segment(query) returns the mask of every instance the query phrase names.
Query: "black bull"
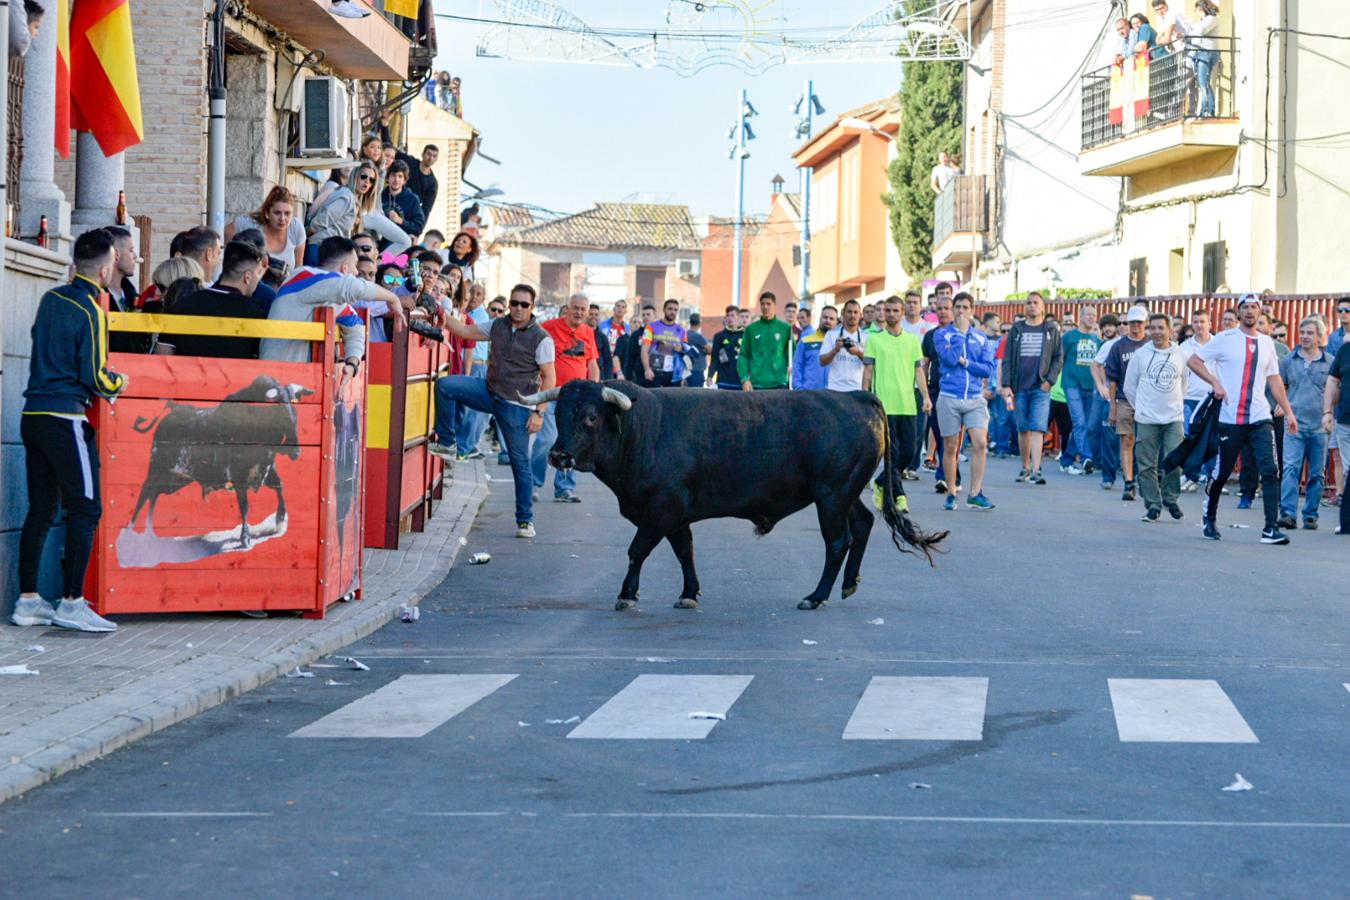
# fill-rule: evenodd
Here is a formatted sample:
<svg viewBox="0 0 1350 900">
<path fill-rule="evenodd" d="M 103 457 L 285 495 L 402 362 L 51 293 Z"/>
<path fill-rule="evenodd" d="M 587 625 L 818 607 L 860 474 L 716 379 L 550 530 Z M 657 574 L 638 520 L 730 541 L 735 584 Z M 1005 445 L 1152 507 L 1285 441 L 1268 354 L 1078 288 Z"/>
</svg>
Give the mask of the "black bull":
<svg viewBox="0 0 1350 900">
<path fill-rule="evenodd" d="M 218 490 L 232 490 L 237 498 L 241 522 L 240 543 L 246 550 L 252 543 L 249 521 L 249 493 L 267 485 L 277 496 L 276 525 L 282 528 L 287 516 L 283 486 L 274 466 L 278 454 L 297 460 L 300 454 L 295 401 L 314 392 L 299 385 L 283 385 L 269 376 L 258 376 L 249 386 L 225 397 L 219 406 L 207 409 L 171 403 L 167 414 L 148 423 L 139 420 L 133 427 L 140 432 L 154 430 L 148 470 L 129 524 L 134 528 L 142 509 L 146 508 L 146 531 L 153 533 L 153 514 L 158 499 L 197 482 L 204 496 Z"/>
<path fill-rule="evenodd" d="M 877 398 L 864 392 L 717 392 L 705 390 L 649 390 L 623 382 L 572 381 L 562 388 L 524 398 L 528 402 L 555 401 L 558 436 L 549 456 L 553 466 L 592 472 L 616 495 L 622 515 L 639 529 L 628 550 L 629 565 L 615 609 L 629 609 L 637 604 L 641 566 L 662 538 L 669 541 L 683 571 L 683 588 L 677 608 L 696 608 L 700 589 L 694 565 L 691 523 L 724 516 L 749 520 L 762 536 L 786 517 L 814 503 L 827 553 L 819 584 L 798 606 L 813 610 L 826 601 L 843 566 L 843 598 L 857 590 L 860 568 L 875 516 L 861 497 L 879 464 L 884 466 L 882 515 L 898 550 L 923 553 L 932 562 L 932 551 L 947 533 L 925 534 L 897 505 L 892 490 L 895 462 L 890 456 L 885 414 Z"/>
</svg>

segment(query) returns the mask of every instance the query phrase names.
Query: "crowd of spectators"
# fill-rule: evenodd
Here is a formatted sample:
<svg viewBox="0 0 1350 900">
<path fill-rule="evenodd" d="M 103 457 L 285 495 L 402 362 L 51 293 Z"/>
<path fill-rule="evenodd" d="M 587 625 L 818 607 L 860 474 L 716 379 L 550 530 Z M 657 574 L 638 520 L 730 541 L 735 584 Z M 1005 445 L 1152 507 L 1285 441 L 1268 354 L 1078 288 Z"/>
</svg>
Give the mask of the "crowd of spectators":
<svg viewBox="0 0 1350 900">
<path fill-rule="evenodd" d="M 1201 117 L 1213 117 L 1218 113 L 1214 81 L 1222 59 L 1219 49 L 1219 6 L 1211 0 L 1193 0 L 1190 12 L 1170 10 L 1169 0 L 1151 0 L 1152 18 L 1142 12 L 1118 19 L 1114 25 L 1119 41 L 1113 53 L 1117 62 L 1137 56 L 1147 57 L 1151 61 L 1165 60 L 1184 67 L 1186 103 L 1184 114 Z"/>
</svg>

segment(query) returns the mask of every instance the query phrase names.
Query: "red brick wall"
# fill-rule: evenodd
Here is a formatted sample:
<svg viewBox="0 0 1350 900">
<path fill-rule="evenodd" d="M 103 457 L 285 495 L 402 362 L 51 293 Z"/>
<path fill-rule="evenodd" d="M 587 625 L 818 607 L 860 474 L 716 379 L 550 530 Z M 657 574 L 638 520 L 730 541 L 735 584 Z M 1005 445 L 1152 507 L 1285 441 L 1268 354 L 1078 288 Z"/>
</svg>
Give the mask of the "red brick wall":
<svg viewBox="0 0 1350 900">
<path fill-rule="evenodd" d="M 701 312 L 706 317 L 721 316 L 725 308 L 733 299 L 734 245 L 734 227 L 729 224 L 712 224 L 702 246 L 701 265 Z M 750 269 L 750 247 L 752 236 L 747 230 L 742 233 L 743 256 L 742 261 L 742 307 L 752 307 Z"/>
</svg>

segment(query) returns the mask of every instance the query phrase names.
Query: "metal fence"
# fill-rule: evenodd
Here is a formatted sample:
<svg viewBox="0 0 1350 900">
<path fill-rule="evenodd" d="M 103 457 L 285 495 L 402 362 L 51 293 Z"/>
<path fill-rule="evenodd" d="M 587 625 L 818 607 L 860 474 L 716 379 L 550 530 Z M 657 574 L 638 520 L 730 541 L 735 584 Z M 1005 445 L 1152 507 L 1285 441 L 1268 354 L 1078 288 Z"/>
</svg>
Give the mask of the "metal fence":
<svg viewBox="0 0 1350 900">
<path fill-rule="evenodd" d="M 1111 312 L 1121 317 L 1133 305 L 1143 305 L 1150 311 L 1188 319 L 1197 310 L 1208 310 L 1217 332 L 1222 311 L 1236 308 L 1240 295 L 1172 295 L 1135 298 L 1128 297 L 1097 300 L 1047 300 L 1046 311 L 1062 323 L 1071 315 L 1076 322 L 1080 310 L 1087 305 L 1095 307 L 1099 316 Z M 1323 315 L 1330 328 L 1336 327 L 1335 307 L 1338 301 L 1350 293 L 1349 288 L 1344 294 L 1290 295 L 1273 295 L 1262 298 L 1262 304 L 1269 304 L 1275 317 L 1295 329 L 1302 318 L 1315 313 Z M 1006 320 L 1025 313 L 1025 300 L 980 303 L 975 314 L 981 316 L 988 312 L 995 312 Z"/>
<path fill-rule="evenodd" d="M 1149 63 L 1148 112 L 1134 117 L 1131 110 L 1123 110 L 1119 122 L 1112 122 L 1111 82 L 1113 65 L 1083 75 L 1080 83 L 1082 104 L 1082 149 L 1087 150 L 1118 141 L 1136 133 L 1190 118 L 1234 118 L 1235 114 L 1233 82 L 1237 59 L 1237 39 L 1214 37 L 1218 50 L 1201 51 L 1188 42 L 1182 49 L 1171 52 L 1154 51 Z M 1203 83 L 1206 77 L 1213 96 L 1210 109 L 1205 109 L 1207 94 Z"/>
</svg>

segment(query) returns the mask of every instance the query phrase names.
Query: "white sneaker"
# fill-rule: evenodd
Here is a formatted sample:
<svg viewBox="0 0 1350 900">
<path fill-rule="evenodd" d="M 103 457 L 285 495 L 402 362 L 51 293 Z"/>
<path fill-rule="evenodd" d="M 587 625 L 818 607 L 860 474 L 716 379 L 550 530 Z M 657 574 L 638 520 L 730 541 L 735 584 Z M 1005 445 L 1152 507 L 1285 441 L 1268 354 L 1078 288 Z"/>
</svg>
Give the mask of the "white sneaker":
<svg viewBox="0 0 1350 900">
<path fill-rule="evenodd" d="M 21 597 L 16 603 L 11 618 L 12 623 L 17 626 L 27 627 L 36 626 L 48 626 L 52 624 L 55 613 L 54 608 L 44 599 L 40 597 L 27 598 Z"/>
<path fill-rule="evenodd" d="M 329 11 L 332 15 L 339 17 L 353 19 L 361 19 L 367 17 L 371 14 L 369 10 L 365 10 L 359 7 L 350 0 L 336 0 L 331 5 Z"/>
<path fill-rule="evenodd" d="M 532 523 L 519 523 L 516 534 L 516 538 L 527 539 L 532 539 L 536 537 L 536 532 Z"/>
<path fill-rule="evenodd" d="M 107 620 L 90 609 L 86 600 L 82 598 L 61 600 L 51 623 L 59 627 L 88 632 L 112 632 L 117 630 L 117 624 Z"/>
</svg>

